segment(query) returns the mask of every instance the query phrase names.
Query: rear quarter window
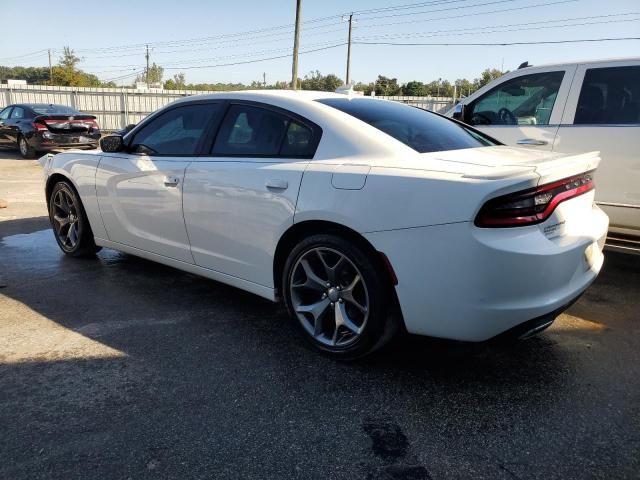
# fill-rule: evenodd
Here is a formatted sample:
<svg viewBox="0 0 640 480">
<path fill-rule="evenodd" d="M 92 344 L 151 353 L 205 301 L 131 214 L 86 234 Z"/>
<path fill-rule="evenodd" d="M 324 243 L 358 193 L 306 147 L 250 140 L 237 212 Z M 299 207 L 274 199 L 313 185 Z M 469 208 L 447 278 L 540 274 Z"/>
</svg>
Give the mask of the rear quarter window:
<svg viewBox="0 0 640 480">
<path fill-rule="evenodd" d="M 326 98 L 315 101 L 327 105 L 350 115 L 376 128 L 420 153 L 425 153 L 496 145 L 496 142 L 451 120 L 427 111 L 395 102 L 381 100 L 361 98 Z"/>
</svg>

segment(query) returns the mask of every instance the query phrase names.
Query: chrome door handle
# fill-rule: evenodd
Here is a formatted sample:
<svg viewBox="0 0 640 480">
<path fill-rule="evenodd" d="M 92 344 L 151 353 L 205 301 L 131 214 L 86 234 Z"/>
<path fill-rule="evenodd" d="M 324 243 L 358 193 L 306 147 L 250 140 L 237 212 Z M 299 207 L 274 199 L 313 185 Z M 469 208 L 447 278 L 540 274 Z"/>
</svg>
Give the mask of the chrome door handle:
<svg viewBox="0 0 640 480">
<path fill-rule="evenodd" d="M 168 187 L 176 187 L 179 183 L 180 179 L 176 176 L 165 176 L 164 181 L 164 185 Z"/>
<path fill-rule="evenodd" d="M 288 188 L 288 183 L 286 180 L 280 179 L 270 179 L 265 182 L 266 187 L 270 189 L 284 190 Z"/>
<path fill-rule="evenodd" d="M 531 138 L 524 138 L 526 139 L 521 139 L 517 141 L 518 146 L 519 145 L 538 146 L 547 145 L 549 141 L 535 139 Z"/>
</svg>

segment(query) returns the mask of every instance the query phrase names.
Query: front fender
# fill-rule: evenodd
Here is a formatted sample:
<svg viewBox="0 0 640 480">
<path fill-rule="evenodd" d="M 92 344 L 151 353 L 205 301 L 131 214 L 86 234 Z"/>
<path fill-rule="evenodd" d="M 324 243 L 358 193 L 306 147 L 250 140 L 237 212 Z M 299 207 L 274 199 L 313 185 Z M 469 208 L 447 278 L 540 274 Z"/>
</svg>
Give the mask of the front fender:
<svg viewBox="0 0 640 480">
<path fill-rule="evenodd" d="M 44 160 L 45 183 L 47 190 L 51 183 L 63 178 L 70 182 L 78 192 L 95 237 L 108 238 L 99 210 L 96 193 L 95 182 L 96 171 L 100 161 L 101 155 L 95 153 L 73 152 L 66 152 L 51 156 L 46 155 L 39 160 Z"/>
</svg>

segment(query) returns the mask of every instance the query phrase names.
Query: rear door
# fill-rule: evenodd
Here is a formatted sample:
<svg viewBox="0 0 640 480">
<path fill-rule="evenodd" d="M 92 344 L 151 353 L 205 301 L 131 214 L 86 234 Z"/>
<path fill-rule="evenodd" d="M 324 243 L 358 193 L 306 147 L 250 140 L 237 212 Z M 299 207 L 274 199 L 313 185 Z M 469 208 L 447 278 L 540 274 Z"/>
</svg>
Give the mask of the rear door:
<svg viewBox="0 0 640 480">
<path fill-rule="evenodd" d="M 152 118 L 133 133 L 127 152 L 103 154 L 96 174 L 96 188 L 101 215 L 110 241 L 188 263 L 193 263 L 182 210 L 184 175 L 186 167 L 200 152 L 203 140 L 219 105 L 214 103 L 196 102 L 174 107 Z"/>
<path fill-rule="evenodd" d="M 574 83 L 554 145 L 555 152 L 575 153 L 599 150 L 602 158 L 596 177 L 596 200 L 610 217 L 611 227 L 640 233 L 640 60 L 580 65 L 577 70 Z"/>
<path fill-rule="evenodd" d="M 562 115 L 566 100 L 575 71 L 576 66 L 567 66 L 518 70 L 506 75 L 503 81 L 466 104 L 465 115 L 465 122 L 508 145 L 545 150 L 551 150 Z"/>
<path fill-rule="evenodd" d="M 208 155 L 194 159 L 187 169 L 184 196 L 184 213 L 195 264 L 268 288 L 273 288 L 273 257 L 277 243 L 282 234 L 292 225 L 298 193 L 303 173 L 309 161 L 313 156 L 320 137 L 320 128 L 308 121 L 293 114 L 267 105 L 248 102 L 231 102 Z"/>
</svg>

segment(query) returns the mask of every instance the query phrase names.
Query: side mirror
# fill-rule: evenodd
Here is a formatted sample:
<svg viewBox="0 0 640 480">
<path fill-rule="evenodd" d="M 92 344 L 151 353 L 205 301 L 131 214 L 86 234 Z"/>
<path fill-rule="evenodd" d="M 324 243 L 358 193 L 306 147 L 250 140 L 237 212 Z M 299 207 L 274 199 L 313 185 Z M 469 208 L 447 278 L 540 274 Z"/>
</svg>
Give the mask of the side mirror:
<svg viewBox="0 0 640 480">
<path fill-rule="evenodd" d="M 121 152 L 124 148 L 124 144 L 123 139 L 121 135 L 110 135 L 100 138 L 100 144 L 101 150 L 108 153 Z"/>
<path fill-rule="evenodd" d="M 459 121 L 463 121 L 464 122 L 466 110 L 465 104 L 459 103 L 455 106 L 452 116 L 455 119 Z"/>
</svg>

